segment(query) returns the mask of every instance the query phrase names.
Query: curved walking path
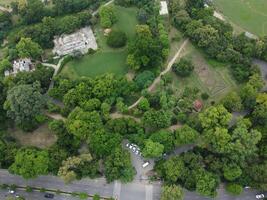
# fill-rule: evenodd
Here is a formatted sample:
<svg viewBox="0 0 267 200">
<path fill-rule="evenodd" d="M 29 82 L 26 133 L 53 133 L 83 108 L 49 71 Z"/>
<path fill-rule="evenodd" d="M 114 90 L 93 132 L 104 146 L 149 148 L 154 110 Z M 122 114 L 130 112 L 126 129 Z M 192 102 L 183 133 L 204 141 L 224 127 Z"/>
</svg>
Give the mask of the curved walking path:
<svg viewBox="0 0 267 200">
<path fill-rule="evenodd" d="M 188 39 L 186 39 L 182 44 L 180 48 L 179 48 L 177 52 L 174 56 L 168 63 L 167 68 L 159 74 L 159 75 L 148 88 L 148 92 L 151 92 L 160 81 L 162 76 L 169 72 L 170 71 L 172 66 L 180 55 L 183 49 L 184 49 L 188 42 Z M 139 103 L 143 98 L 143 96 L 141 96 L 135 103 L 128 107 L 129 110 L 137 106 Z"/>
<path fill-rule="evenodd" d="M 12 9 L 11 8 L 7 8 L 2 6 L 0 6 L 0 10 L 4 12 L 8 12 L 11 13 L 12 11 Z"/>
</svg>

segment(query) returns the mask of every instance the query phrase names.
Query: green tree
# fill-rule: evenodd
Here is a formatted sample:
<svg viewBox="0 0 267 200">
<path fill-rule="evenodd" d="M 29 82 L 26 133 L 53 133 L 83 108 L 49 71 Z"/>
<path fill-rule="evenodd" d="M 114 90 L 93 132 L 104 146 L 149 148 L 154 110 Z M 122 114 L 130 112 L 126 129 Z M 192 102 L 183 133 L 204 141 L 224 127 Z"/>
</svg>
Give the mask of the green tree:
<svg viewBox="0 0 267 200">
<path fill-rule="evenodd" d="M 142 120 L 145 126 L 153 129 L 157 129 L 162 128 L 169 127 L 171 123 L 171 113 L 167 112 L 169 111 L 159 110 L 157 111 L 153 109 L 146 111 L 143 116 Z"/>
<path fill-rule="evenodd" d="M 233 165 L 228 165 L 223 168 L 223 173 L 225 178 L 229 181 L 233 181 L 235 180 L 242 175 L 242 171 L 240 167 L 236 165 L 231 164 Z"/>
<path fill-rule="evenodd" d="M 137 25 L 136 28 L 136 36 L 134 41 L 130 44 L 128 52 L 129 52 L 127 59 L 127 63 L 130 67 L 131 69 L 136 70 L 147 67 L 153 67 L 158 66 L 158 65 L 161 61 L 161 54 L 160 50 L 157 45 L 156 40 L 154 40 L 150 29 L 148 25 Z"/>
<path fill-rule="evenodd" d="M 31 40 L 31 38 L 21 38 L 17 45 L 16 46 L 17 51 L 20 58 L 29 58 L 38 59 L 41 55 L 43 51 L 42 50 L 40 46 L 36 43 Z"/>
<path fill-rule="evenodd" d="M 41 1 L 37 0 L 25 0 L 25 2 L 23 6 L 19 6 L 19 13 L 21 16 L 24 22 L 24 23 L 28 24 L 35 23 L 41 21 L 42 17 L 43 17 L 45 12 L 44 11 L 44 5 Z"/>
<path fill-rule="evenodd" d="M 172 157 L 164 163 L 163 168 L 165 175 L 166 182 L 167 181 L 172 183 L 176 183 L 178 179 L 182 179 L 185 174 L 186 170 L 185 165 L 181 157 L 175 156 L 176 157 Z"/>
<path fill-rule="evenodd" d="M 100 23 L 103 28 L 109 28 L 116 22 L 117 18 L 115 12 L 114 6 L 109 6 L 111 5 L 106 6 L 105 5 L 101 6 L 99 11 L 100 19 Z"/>
<path fill-rule="evenodd" d="M 176 146 L 181 146 L 179 145 L 194 143 L 198 137 L 199 135 L 199 133 L 198 132 L 187 125 L 184 125 L 183 127 L 176 130 L 175 133 L 175 141 L 174 141 Z"/>
<path fill-rule="evenodd" d="M 122 148 L 116 148 L 107 158 L 105 161 L 105 176 L 108 182 L 111 182 L 115 180 L 120 180 L 123 182 L 128 182 L 132 181 L 135 173 L 134 169 L 131 164 L 130 154 L 126 151 L 121 149 Z"/>
<path fill-rule="evenodd" d="M 112 30 L 112 32 L 108 35 L 107 40 L 107 44 L 111 47 L 115 48 L 119 48 L 125 46 L 127 41 L 127 37 L 125 33 L 121 31 L 116 30 Z"/>
<path fill-rule="evenodd" d="M 194 66 L 192 62 L 190 60 L 183 58 L 181 58 L 179 62 L 174 64 L 172 67 L 174 72 L 178 75 L 182 77 L 186 77 L 190 75 L 193 71 L 194 70 Z"/>
<path fill-rule="evenodd" d="M 203 171 L 198 174 L 197 173 L 196 181 L 197 179 L 196 186 L 196 191 L 201 194 L 205 196 L 215 197 L 216 195 L 216 189 L 219 183 L 217 177 L 213 174 L 209 172 L 203 170 Z"/>
<path fill-rule="evenodd" d="M 202 113 L 201 112 L 199 116 L 202 127 L 208 129 L 214 128 L 219 126 L 223 127 L 227 127 L 231 119 L 231 114 L 221 105 L 217 105 L 219 106 L 212 106 L 207 109 Z"/>
<path fill-rule="evenodd" d="M 0 61 L 0 72 L 1 74 L 5 72 L 3 71 L 10 69 L 12 66 L 11 62 L 7 59 L 4 59 Z"/>
<path fill-rule="evenodd" d="M 235 92 L 231 92 L 229 93 L 223 98 L 222 103 L 226 109 L 230 112 L 236 111 L 240 111 L 242 107 L 242 104 L 240 96 Z"/>
<path fill-rule="evenodd" d="M 146 111 L 150 109 L 150 105 L 148 100 L 145 98 L 141 99 L 141 100 L 138 105 L 138 108 L 143 111 Z"/>
<path fill-rule="evenodd" d="M 34 84 L 33 86 L 31 85 L 19 85 L 12 88 L 8 91 L 6 100 L 4 106 L 4 107 L 7 111 L 7 116 L 14 120 L 16 124 L 25 130 L 29 130 L 33 128 L 36 124 L 36 117 L 41 114 L 44 103 L 44 97 L 39 93 L 40 88 L 39 84 Z"/>
<path fill-rule="evenodd" d="M 183 200 L 183 191 L 181 187 L 176 185 L 171 185 L 169 186 L 165 185 L 167 186 L 163 186 L 161 196 L 161 200 Z"/>
<path fill-rule="evenodd" d="M 34 178 L 38 176 L 39 175 L 45 175 L 48 173 L 49 157 L 48 152 L 44 150 L 39 150 L 31 148 L 25 148 L 18 150 L 18 151 L 15 157 L 15 162 L 10 166 L 9 171 L 9 172 L 20 175 L 24 178 L 27 179 Z"/>
<path fill-rule="evenodd" d="M 148 70 L 146 70 L 142 72 L 137 75 L 134 80 L 137 86 L 140 90 L 146 88 L 150 85 L 151 85 L 153 81 L 155 78 L 155 77 L 154 73 Z"/>
<path fill-rule="evenodd" d="M 164 150 L 164 146 L 161 144 L 157 142 L 154 142 L 150 139 L 145 142 L 145 146 L 143 150 L 142 149 L 143 155 L 144 157 L 149 158 L 156 158 L 162 156 Z"/>
<path fill-rule="evenodd" d="M 164 152 L 171 152 L 174 148 L 174 135 L 171 131 L 165 130 L 161 130 L 159 131 L 154 133 L 148 138 L 150 139 L 154 142 L 157 142 L 163 145 L 164 147 Z"/>
<path fill-rule="evenodd" d="M 226 185 L 226 191 L 233 195 L 240 195 L 243 191 L 243 187 L 241 185 L 233 183 L 230 183 Z"/>
</svg>

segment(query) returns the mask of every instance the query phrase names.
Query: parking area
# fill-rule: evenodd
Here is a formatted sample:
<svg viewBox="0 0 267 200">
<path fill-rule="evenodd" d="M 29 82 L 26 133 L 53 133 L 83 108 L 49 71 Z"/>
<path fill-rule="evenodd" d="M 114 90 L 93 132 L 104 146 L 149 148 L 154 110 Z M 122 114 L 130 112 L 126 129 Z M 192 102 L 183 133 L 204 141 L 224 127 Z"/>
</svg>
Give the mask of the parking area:
<svg viewBox="0 0 267 200">
<path fill-rule="evenodd" d="M 152 159 L 145 159 L 142 155 L 142 153 L 139 147 L 135 144 L 129 143 L 129 142 L 125 140 L 123 143 L 123 147 L 130 152 L 131 156 L 131 159 L 132 163 L 136 170 L 136 174 L 135 179 L 137 181 L 144 181 L 148 180 L 148 176 L 147 175 L 149 171 L 153 170 L 154 164 L 154 160 Z"/>
</svg>

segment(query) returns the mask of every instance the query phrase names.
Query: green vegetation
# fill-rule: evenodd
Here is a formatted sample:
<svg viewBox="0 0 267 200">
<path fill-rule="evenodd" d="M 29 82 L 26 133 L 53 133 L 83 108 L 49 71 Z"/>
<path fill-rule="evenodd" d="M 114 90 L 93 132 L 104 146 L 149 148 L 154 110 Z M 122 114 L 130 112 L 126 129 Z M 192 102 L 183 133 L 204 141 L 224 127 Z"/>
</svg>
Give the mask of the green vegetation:
<svg viewBox="0 0 267 200">
<path fill-rule="evenodd" d="M 259 36 L 263 36 L 267 34 L 267 17 L 265 13 L 265 12 L 267 8 L 267 2 L 264 0 L 233 0 L 235 1 L 229 0 L 214 0 L 213 2 L 218 10 L 229 19 L 229 21 L 234 23 L 236 26 L 240 26 L 241 28 Z"/>
<path fill-rule="evenodd" d="M 103 29 L 101 29 L 99 25 L 96 28 L 96 33 L 98 44 L 100 49 L 96 53 L 84 56 L 84 57 L 78 60 L 74 60 L 68 63 L 62 70 L 62 74 L 72 78 L 77 78 L 81 76 L 85 76 L 94 77 L 106 73 L 112 73 L 120 75 L 124 75 L 128 70 L 126 63 L 127 53 L 126 48 L 120 49 L 113 49 L 107 46 L 106 42 L 107 38 L 104 36 Z M 132 40 L 134 37 L 135 27 L 137 23 L 136 15 L 138 11 L 134 8 L 126 8 L 118 6 L 115 6 L 115 12 L 117 16 L 119 16 L 116 22 L 112 27 L 112 29 L 122 31 L 126 33 L 128 40 Z"/>
</svg>

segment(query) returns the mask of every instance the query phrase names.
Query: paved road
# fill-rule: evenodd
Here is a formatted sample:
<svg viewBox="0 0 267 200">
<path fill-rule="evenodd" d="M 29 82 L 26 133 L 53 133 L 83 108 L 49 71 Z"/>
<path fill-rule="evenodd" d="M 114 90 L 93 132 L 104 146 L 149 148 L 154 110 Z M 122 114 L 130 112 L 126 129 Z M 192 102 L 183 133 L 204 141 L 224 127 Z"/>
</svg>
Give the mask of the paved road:
<svg viewBox="0 0 267 200">
<path fill-rule="evenodd" d="M 267 91 L 267 62 L 260 60 L 256 59 L 252 62 L 257 65 L 258 65 L 261 71 L 263 80 L 264 80 L 266 84 L 265 83 L 264 91 Z"/>
</svg>

